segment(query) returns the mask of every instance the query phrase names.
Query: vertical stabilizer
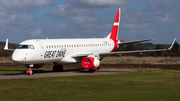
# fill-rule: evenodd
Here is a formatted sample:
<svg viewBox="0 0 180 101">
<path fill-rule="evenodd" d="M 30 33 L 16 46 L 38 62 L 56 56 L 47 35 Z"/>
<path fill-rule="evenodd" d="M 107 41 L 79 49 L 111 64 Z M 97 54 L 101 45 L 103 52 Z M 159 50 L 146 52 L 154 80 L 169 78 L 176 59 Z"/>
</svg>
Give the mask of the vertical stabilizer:
<svg viewBox="0 0 180 101">
<path fill-rule="evenodd" d="M 118 33 L 120 21 L 121 12 L 121 8 L 119 8 L 115 19 L 111 33 L 105 38 L 115 40 L 118 38 Z"/>
</svg>

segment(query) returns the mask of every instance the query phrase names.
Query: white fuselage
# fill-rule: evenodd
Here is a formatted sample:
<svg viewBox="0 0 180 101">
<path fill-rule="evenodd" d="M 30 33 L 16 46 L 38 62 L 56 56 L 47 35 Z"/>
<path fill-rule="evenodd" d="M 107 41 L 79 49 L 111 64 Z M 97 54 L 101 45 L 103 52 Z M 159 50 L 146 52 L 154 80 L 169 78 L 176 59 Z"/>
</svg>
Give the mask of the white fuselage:
<svg viewBox="0 0 180 101">
<path fill-rule="evenodd" d="M 47 63 L 51 62 L 60 64 L 69 63 L 78 63 L 82 61 L 76 58 L 74 58 L 75 55 L 80 54 L 92 54 L 94 55 L 100 53 L 106 52 L 110 52 L 113 50 L 114 46 L 114 41 L 110 39 L 102 38 L 90 38 L 88 39 L 38 39 L 28 40 L 21 42 L 17 48 L 15 50 L 12 55 L 12 60 L 17 63 L 24 64 L 32 64 Z"/>
</svg>

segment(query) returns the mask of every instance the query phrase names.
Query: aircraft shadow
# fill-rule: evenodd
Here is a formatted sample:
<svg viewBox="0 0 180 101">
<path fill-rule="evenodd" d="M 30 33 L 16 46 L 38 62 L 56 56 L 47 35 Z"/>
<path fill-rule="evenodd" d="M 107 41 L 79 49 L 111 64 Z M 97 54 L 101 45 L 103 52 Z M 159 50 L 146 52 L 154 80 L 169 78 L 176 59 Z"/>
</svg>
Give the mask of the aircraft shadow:
<svg viewBox="0 0 180 101">
<path fill-rule="evenodd" d="M 65 69 L 61 72 L 57 72 L 52 70 L 33 70 L 33 74 L 48 73 L 63 73 L 65 72 L 69 73 L 67 72 L 81 73 L 93 73 L 95 72 L 90 72 L 89 70 L 81 68 L 76 68 L 78 69 Z M 121 70 L 123 71 L 119 70 L 115 71 L 111 70 L 101 70 L 103 71 L 99 70 L 101 71 L 97 71 L 101 73 L 106 72 L 120 73 L 127 72 L 131 72 L 129 71 L 125 71 Z M 22 71 L 22 73 L 14 73 L 4 74 L 0 74 L 1 75 L 5 75 L 3 76 L 8 75 L 25 75 L 26 73 L 26 71 Z M 4 70 L 7 71 L 11 71 L 9 70 Z M 20 70 L 16 70 L 14 71 L 18 71 Z"/>
<path fill-rule="evenodd" d="M 49 70 L 33 70 L 33 74 L 46 73 L 58 73 L 57 71 Z M 2 70 L 5 71 L 19 71 L 22 73 L 12 73 L 4 74 L 0 74 L 1 75 L 22 75 L 26 74 L 26 73 L 25 69 L 24 71 L 20 70 Z M 62 72 L 83 72 L 84 69 L 80 68 L 76 69 L 64 69 Z M 60 71 L 59 74 L 60 73 L 61 73 Z"/>
</svg>

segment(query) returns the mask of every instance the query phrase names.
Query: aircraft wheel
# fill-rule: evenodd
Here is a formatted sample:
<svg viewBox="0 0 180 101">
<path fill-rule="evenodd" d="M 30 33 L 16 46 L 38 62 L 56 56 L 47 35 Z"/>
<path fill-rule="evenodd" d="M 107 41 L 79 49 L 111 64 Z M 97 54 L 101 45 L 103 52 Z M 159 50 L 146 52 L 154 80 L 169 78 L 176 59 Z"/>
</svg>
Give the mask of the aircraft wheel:
<svg viewBox="0 0 180 101">
<path fill-rule="evenodd" d="M 93 73 L 95 70 L 93 69 L 88 69 L 90 70 L 88 71 Z"/>
<path fill-rule="evenodd" d="M 26 73 L 28 75 L 33 75 L 33 71 L 31 70 L 27 70 Z"/>
<path fill-rule="evenodd" d="M 59 72 L 63 71 L 63 66 L 61 65 L 54 65 L 53 67 L 53 71 Z"/>
<path fill-rule="evenodd" d="M 26 72 L 27 76 L 28 75 L 30 74 L 28 69 Z"/>
<path fill-rule="evenodd" d="M 33 75 L 33 71 L 31 69 L 30 74 L 31 75 Z"/>
</svg>

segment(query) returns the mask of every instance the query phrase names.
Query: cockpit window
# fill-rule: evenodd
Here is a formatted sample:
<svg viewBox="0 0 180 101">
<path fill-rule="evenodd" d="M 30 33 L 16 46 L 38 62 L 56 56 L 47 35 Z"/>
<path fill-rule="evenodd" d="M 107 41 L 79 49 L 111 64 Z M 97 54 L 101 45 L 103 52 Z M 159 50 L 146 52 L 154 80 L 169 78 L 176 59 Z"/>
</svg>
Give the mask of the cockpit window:
<svg viewBox="0 0 180 101">
<path fill-rule="evenodd" d="M 18 45 L 16 49 L 34 49 L 34 46 L 32 45 Z"/>
<path fill-rule="evenodd" d="M 34 46 L 33 45 L 29 45 L 29 49 L 34 49 Z"/>
</svg>

